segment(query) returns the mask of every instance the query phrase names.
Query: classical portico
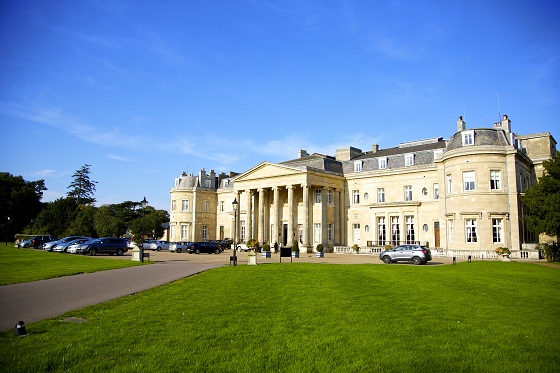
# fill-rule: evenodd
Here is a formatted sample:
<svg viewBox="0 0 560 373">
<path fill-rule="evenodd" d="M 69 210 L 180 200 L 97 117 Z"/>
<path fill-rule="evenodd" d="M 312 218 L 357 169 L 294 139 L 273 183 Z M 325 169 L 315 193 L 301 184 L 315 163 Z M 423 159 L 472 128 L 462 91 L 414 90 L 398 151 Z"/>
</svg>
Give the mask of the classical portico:
<svg viewBox="0 0 560 373">
<path fill-rule="evenodd" d="M 240 233 L 236 238 L 238 242 L 254 239 L 261 243 L 267 242 L 272 245 L 276 242 L 282 246 L 292 246 L 293 240 L 298 239 L 302 250 L 310 250 L 319 243 L 329 247 L 339 243 L 343 226 L 343 219 L 338 201 L 342 200 L 339 195 L 343 191 L 344 179 L 339 176 L 305 168 L 274 164 L 265 162 L 234 178 L 234 195 L 240 203 L 240 214 L 236 231 Z"/>
</svg>

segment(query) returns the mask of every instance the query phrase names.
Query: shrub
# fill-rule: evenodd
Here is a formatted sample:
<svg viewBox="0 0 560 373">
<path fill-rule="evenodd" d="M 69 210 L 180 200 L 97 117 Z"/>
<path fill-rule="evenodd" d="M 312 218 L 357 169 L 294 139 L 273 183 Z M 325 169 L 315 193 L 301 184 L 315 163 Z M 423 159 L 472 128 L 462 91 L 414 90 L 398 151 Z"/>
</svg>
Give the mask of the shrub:
<svg viewBox="0 0 560 373">
<path fill-rule="evenodd" d="M 298 240 L 294 240 L 292 244 L 292 251 L 294 252 L 298 252 L 300 251 L 299 246 L 299 242 Z"/>
<path fill-rule="evenodd" d="M 547 261 L 548 262 L 558 261 L 559 259 L 559 245 L 553 242 L 551 243 L 542 243 L 537 245 L 537 249 L 541 252 L 541 254 Z"/>
<path fill-rule="evenodd" d="M 499 255 L 509 255 L 511 253 L 509 249 L 510 248 L 504 247 L 498 247 L 495 252 Z"/>
<path fill-rule="evenodd" d="M 323 252 L 323 248 L 324 249 L 322 244 L 317 244 L 316 249 L 317 252 Z"/>
<path fill-rule="evenodd" d="M 270 251 L 270 245 L 268 243 L 264 243 L 262 247 L 262 250 L 266 252 Z"/>
<path fill-rule="evenodd" d="M 359 245 L 355 244 L 352 246 L 352 249 L 357 253 L 355 254 L 359 253 L 360 249 Z"/>
</svg>

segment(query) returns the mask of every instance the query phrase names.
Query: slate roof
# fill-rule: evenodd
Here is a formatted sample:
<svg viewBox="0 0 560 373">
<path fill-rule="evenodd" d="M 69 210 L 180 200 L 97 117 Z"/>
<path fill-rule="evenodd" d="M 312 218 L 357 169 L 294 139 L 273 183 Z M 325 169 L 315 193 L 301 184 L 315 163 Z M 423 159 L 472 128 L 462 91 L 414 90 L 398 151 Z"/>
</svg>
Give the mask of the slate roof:
<svg viewBox="0 0 560 373">
<path fill-rule="evenodd" d="M 505 146 L 509 145 L 509 141 L 502 129 L 484 128 L 480 128 L 478 129 L 467 130 L 470 131 L 474 131 L 474 142 L 474 146 L 494 145 L 495 146 Z M 461 148 L 463 147 L 462 140 L 462 132 L 458 132 L 449 140 L 445 151 Z M 472 147 L 473 145 L 468 145 L 468 147 Z"/>
</svg>

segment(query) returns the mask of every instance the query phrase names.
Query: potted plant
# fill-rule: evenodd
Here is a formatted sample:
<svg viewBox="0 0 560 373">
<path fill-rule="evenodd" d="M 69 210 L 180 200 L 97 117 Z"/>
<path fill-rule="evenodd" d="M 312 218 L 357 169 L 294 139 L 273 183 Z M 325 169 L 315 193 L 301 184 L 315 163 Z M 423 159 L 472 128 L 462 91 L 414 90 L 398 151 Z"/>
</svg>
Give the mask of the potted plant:
<svg viewBox="0 0 560 373">
<path fill-rule="evenodd" d="M 500 247 L 496 249 L 496 253 L 503 258 L 501 260 L 507 262 L 510 261 L 509 256 L 511 253 L 508 247 Z"/>
<path fill-rule="evenodd" d="M 291 254 L 292 254 L 292 258 L 299 258 L 300 249 L 299 248 L 299 244 L 298 240 L 294 240 L 292 245 L 292 249 Z"/>
<path fill-rule="evenodd" d="M 324 248 L 322 244 L 318 243 L 316 247 L 316 257 L 319 258 L 323 258 L 324 256 L 324 251 L 323 253 Z"/>
<path fill-rule="evenodd" d="M 268 243 L 264 243 L 262 247 L 262 257 L 265 258 L 271 258 L 271 256 L 270 245 Z"/>
<path fill-rule="evenodd" d="M 359 245 L 355 244 L 352 247 L 352 249 L 356 252 L 354 253 L 359 254 L 360 249 Z"/>
</svg>

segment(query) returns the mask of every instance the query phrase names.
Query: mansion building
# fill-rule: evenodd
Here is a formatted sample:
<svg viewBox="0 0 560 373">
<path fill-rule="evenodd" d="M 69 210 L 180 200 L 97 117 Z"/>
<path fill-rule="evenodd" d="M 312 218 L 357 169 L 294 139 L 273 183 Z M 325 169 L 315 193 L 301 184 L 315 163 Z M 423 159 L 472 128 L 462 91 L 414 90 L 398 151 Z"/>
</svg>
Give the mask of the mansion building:
<svg viewBox="0 0 560 373">
<path fill-rule="evenodd" d="M 491 128 L 467 128 L 462 116 L 457 120 L 457 131 L 450 139 L 436 138 L 401 143 L 398 147 L 383 149 L 376 145 L 366 152 L 351 146 L 337 149 L 335 156 L 300 151 L 297 158 L 279 163 L 263 162 L 242 173 L 216 174 L 212 169 L 208 174 L 203 168 L 197 176 L 181 173 L 170 192 L 171 202 L 169 241 L 199 241 L 235 238 L 236 242 L 256 241 L 290 247 L 297 238 L 301 251 L 312 251 L 319 243 L 328 249 L 357 245 L 364 248 L 409 243 L 419 243 L 434 249 L 476 252 L 490 252 L 499 247 L 507 247 L 514 253 L 529 249 L 539 238 L 526 230 L 522 218 L 527 212 L 519 200 L 525 191 L 536 182 L 543 172 L 543 162 L 556 154 L 556 142 L 549 132 L 527 135 L 518 135 L 512 132 L 510 120 L 505 116 Z M 232 203 L 235 199 L 239 204 L 235 217 Z"/>
</svg>

